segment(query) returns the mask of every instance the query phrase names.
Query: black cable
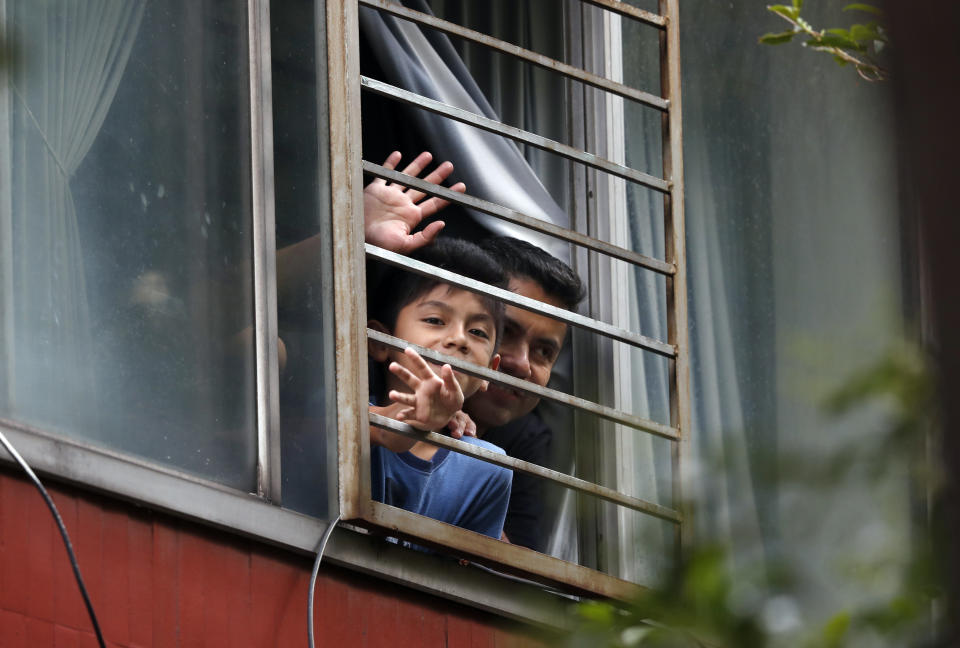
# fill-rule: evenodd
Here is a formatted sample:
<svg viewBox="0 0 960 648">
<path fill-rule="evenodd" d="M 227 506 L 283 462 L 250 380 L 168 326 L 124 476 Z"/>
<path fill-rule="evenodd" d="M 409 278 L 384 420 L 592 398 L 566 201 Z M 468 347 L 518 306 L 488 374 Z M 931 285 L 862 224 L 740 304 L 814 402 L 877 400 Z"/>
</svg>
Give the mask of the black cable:
<svg viewBox="0 0 960 648">
<path fill-rule="evenodd" d="M 316 558 L 313 565 L 309 586 L 308 601 L 308 634 L 309 648 L 315 648 L 314 639 L 314 594 L 316 581 L 318 576 L 319 568 L 324 551 L 329 538 L 340 519 L 339 513 L 328 525 L 318 545 Z"/>
<path fill-rule="evenodd" d="M 56 522 L 63 540 L 81 594 L 85 604 L 95 632 L 100 648 L 106 648 L 102 633 L 80 571 L 67 531 L 60 515 L 51 497 L 30 467 L 10 443 L 2 432 L 0 432 L 0 442 L 28 476 L 43 497 Z"/>
</svg>

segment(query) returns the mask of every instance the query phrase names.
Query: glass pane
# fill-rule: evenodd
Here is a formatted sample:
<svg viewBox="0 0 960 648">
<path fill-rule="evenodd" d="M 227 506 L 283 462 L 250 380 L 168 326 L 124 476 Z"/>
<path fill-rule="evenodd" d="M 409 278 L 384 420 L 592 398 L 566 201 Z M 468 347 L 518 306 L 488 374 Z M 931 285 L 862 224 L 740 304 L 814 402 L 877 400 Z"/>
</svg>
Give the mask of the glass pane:
<svg viewBox="0 0 960 648">
<path fill-rule="evenodd" d="M 282 482 L 282 506 L 326 518 L 329 510 L 327 492 L 335 496 L 336 488 L 328 488 L 328 480 L 336 478 L 336 427 L 333 421 L 335 403 L 333 349 L 329 199 L 329 169 L 326 136 L 326 82 L 323 2 L 278 0 L 271 3 L 273 101 L 279 334 L 283 347 L 280 371 Z"/>
<path fill-rule="evenodd" d="M 246 8 L 244 2 L 91 0 L 82 3 L 47 0 L 7 1 L 7 34 L 17 46 L 8 101 L 2 107 L 10 127 L 0 134 L 0 154 L 10 172 L 10 198 L 0 216 L 11 236 L 2 243 L 3 352 L 6 357 L 0 412 L 2 416 L 152 460 L 244 490 L 255 490 L 256 449 L 252 325 L 250 171 Z"/>
</svg>

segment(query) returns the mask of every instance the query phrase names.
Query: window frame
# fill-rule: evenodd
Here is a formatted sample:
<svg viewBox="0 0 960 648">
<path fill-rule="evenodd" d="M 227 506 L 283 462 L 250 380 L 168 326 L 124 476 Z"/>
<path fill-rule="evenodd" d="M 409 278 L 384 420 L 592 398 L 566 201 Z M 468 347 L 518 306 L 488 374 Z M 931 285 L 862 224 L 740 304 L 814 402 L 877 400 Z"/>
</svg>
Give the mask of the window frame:
<svg viewBox="0 0 960 648">
<path fill-rule="evenodd" d="M 353 0 L 328 6 L 328 32 L 331 123 L 344 124 L 340 132 L 331 131 L 331 151 L 339 151 L 349 162 L 331 160 L 333 238 L 335 242 L 337 343 L 340 510 L 343 518 L 361 526 L 435 547 L 452 549 L 455 553 L 491 567 L 512 572 L 582 594 L 627 599 L 641 586 L 592 569 L 373 501 L 370 495 L 370 457 L 365 316 L 364 291 L 354 289 L 365 284 L 365 251 L 362 228 L 361 126 L 359 114 L 349 108 L 360 105 L 360 87 L 390 86 L 360 77 L 357 38 L 359 4 L 383 8 L 378 0 Z M 687 359 L 685 274 L 680 119 L 664 118 L 664 173 L 673 187 L 664 197 L 666 263 L 674 264 L 675 273 L 667 283 L 668 319 L 668 343 L 678 351 L 670 365 L 670 377 L 681 387 L 670 390 L 671 421 L 680 430 L 689 430 L 689 372 Z M 671 63 L 663 67 L 662 93 L 676 100 L 670 111 L 679 117 L 679 34 L 676 20 L 666 20 L 660 34 L 661 56 Z M 675 503 L 681 502 L 679 487 L 681 447 L 685 433 L 671 447 Z M 677 16 L 677 0 L 660 0 L 661 14 Z M 619 11 L 609 0 L 586 0 L 591 4 Z M 675 545 L 679 548 L 685 537 L 677 523 L 674 528 Z M 408 426 L 408 435 L 430 442 L 429 433 L 418 433 Z M 430 110 L 460 119 L 440 105 Z M 342 277 L 344 268 L 356 283 Z"/>
</svg>

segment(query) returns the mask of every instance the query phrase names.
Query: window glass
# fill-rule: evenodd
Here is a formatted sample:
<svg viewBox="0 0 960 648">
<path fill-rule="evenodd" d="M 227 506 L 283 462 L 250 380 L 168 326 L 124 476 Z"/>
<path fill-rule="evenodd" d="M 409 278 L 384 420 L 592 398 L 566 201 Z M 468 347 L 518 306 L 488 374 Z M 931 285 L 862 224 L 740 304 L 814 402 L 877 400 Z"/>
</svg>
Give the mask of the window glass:
<svg viewBox="0 0 960 648">
<path fill-rule="evenodd" d="M 81 3 L 47 0 L 16 0 L 6 3 L 8 38 L 17 45 L 4 110 L 8 127 L 0 135 L 0 150 L 11 191 L 0 215 L 9 237 L 2 241 L 3 365 L 0 416 L 137 455 L 244 490 L 255 490 L 256 451 L 252 322 L 249 98 L 246 3 L 193 0 L 91 0 Z"/>
<path fill-rule="evenodd" d="M 328 480 L 336 475 L 336 428 L 332 421 L 335 399 L 333 363 L 326 360 L 333 357 L 332 282 L 329 206 L 329 170 L 326 134 L 326 88 L 324 22 L 324 3 L 311 0 L 277 0 L 271 3 L 271 36 L 277 261 L 278 330 L 283 347 L 280 370 L 282 485 L 281 501 L 283 506 L 322 517 L 328 516 L 327 492 L 336 495 L 336 489 L 328 489 Z"/>
</svg>

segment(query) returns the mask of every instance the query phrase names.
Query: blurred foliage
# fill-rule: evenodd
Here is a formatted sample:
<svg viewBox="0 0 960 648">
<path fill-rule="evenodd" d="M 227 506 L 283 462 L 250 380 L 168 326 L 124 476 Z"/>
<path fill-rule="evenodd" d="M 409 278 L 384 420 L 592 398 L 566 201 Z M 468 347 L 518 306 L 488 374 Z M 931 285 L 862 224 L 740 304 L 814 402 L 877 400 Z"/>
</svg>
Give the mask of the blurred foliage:
<svg viewBox="0 0 960 648">
<path fill-rule="evenodd" d="M 868 81 L 881 81 L 889 78 L 889 72 L 881 63 L 881 57 L 889 42 L 887 31 L 878 20 L 853 24 L 846 28 L 831 28 L 816 30 L 801 14 L 804 0 L 793 0 L 791 5 L 768 5 L 766 9 L 790 23 L 791 28 L 785 31 L 765 34 L 759 38 L 759 43 L 771 45 L 786 44 L 796 39 L 803 39 L 802 46 L 831 55 L 839 65 L 853 65 L 860 76 Z M 845 6 L 843 10 L 883 18 L 883 11 L 875 5 L 864 3 L 856 3 Z"/>
<path fill-rule="evenodd" d="M 932 612 L 935 602 L 941 595 L 930 529 L 924 524 L 913 539 L 912 553 L 897 590 L 885 598 L 835 612 L 819 626 L 803 623 L 796 564 L 785 556 L 754 568 L 734 567 L 733 547 L 705 546 L 693 549 L 657 587 L 641 591 L 633 601 L 621 604 L 592 600 L 573 606 L 577 624 L 565 643 L 571 648 L 591 647 L 696 648 L 837 648 L 867 646 L 934 646 Z M 936 392 L 929 362 L 922 350 L 904 343 L 885 354 L 879 361 L 853 375 L 825 399 L 824 410 L 835 418 L 881 407 L 888 425 L 871 439 L 867 453 L 841 452 L 838 461 L 825 470 L 800 461 L 796 475 L 778 477 L 816 483 L 827 495 L 842 469 L 865 462 L 869 465 L 868 477 L 903 466 L 905 461 L 930 493 L 940 484 L 934 472 L 916 470 L 930 463 L 928 448 L 936 426 Z"/>
</svg>

